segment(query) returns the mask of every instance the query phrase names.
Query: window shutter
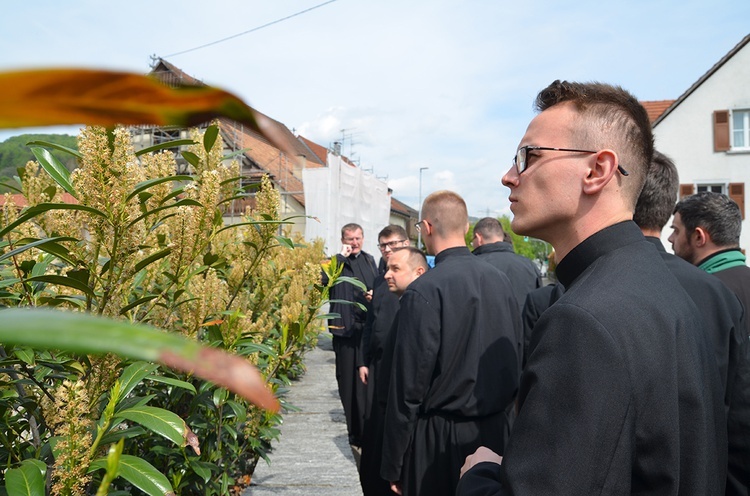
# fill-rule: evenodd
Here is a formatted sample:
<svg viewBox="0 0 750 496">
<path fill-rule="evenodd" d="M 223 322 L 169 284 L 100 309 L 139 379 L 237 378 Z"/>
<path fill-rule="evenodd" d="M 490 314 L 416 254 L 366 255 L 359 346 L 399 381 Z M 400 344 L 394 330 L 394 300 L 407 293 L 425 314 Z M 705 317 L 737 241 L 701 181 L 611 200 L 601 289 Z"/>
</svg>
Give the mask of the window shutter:
<svg viewBox="0 0 750 496">
<path fill-rule="evenodd" d="M 745 217 L 744 200 L 744 183 L 729 183 L 729 197 L 737 203 L 740 209 L 742 216 L 743 221 Z"/>
<path fill-rule="evenodd" d="M 714 111 L 713 114 L 714 142 L 714 152 L 728 151 L 730 148 L 729 110 L 722 110 L 720 111 Z"/>
<path fill-rule="evenodd" d="M 692 184 L 680 184 L 679 191 L 679 198 L 681 198 L 695 194 L 694 193 L 694 185 Z"/>
</svg>

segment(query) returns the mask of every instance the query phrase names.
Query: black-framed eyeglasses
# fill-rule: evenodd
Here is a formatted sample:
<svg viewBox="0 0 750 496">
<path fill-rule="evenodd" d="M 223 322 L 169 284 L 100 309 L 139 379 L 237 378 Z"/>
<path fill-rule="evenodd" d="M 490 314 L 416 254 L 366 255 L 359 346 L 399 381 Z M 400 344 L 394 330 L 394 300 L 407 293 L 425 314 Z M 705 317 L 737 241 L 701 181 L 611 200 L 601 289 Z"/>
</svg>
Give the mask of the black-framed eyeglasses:
<svg viewBox="0 0 750 496">
<path fill-rule="evenodd" d="M 394 241 L 386 242 L 378 244 L 378 246 L 381 250 L 385 250 L 388 247 L 392 248 L 391 249 L 395 248 L 398 244 L 405 242 L 407 240 L 392 240 Z"/>
<path fill-rule="evenodd" d="M 529 145 L 518 148 L 516 154 L 513 159 L 513 164 L 516 168 L 520 176 L 528 167 L 527 159 L 529 150 L 537 150 L 560 151 L 566 152 L 589 153 L 598 153 L 598 151 L 550 147 L 536 146 Z M 628 172 L 620 165 L 618 163 L 618 171 L 624 176 L 629 176 Z"/>
<path fill-rule="evenodd" d="M 415 224 L 415 228 L 417 232 L 421 232 L 422 228 L 422 224 L 429 224 L 429 222 L 425 220 L 420 220 Z"/>
</svg>

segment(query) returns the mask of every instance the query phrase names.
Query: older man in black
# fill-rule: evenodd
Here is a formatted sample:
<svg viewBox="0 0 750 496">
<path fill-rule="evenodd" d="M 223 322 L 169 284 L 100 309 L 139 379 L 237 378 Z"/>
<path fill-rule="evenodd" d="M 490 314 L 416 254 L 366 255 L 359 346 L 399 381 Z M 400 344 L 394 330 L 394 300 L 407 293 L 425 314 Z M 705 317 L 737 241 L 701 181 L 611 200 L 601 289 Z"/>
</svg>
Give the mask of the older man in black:
<svg viewBox="0 0 750 496">
<path fill-rule="evenodd" d="M 704 331 L 704 318 L 631 218 L 653 154 L 653 139 L 647 114 L 637 99 L 620 88 L 597 83 L 583 84 L 556 81 L 537 95 L 539 114 L 531 121 L 503 183 L 509 187 L 514 232 L 550 241 L 558 259 L 557 275 L 567 292 L 542 315 L 535 328 L 530 356 L 519 389 L 519 413 L 504 458 L 483 447 L 467 458 L 457 495 L 472 495 L 607 494 L 692 495 L 723 494 L 726 478 L 727 448 L 723 390 L 712 347 Z"/>
<path fill-rule="evenodd" d="M 336 378 L 346 420 L 350 445 L 361 446 L 366 400 L 366 386 L 360 381 L 357 363 L 357 355 L 370 302 L 372 288 L 378 270 L 373 257 L 362 250 L 364 242 L 363 229 L 357 224 L 351 223 L 342 227 L 342 250 L 336 257 L 338 263 L 343 266 L 341 275 L 356 278 L 365 285 L 367 291 L 363 291 L 348 282 L 334 285 L 330 293 L 331 299 L 335 300 L 330 307 L 331 313 L 337 313 L 339 317 L 329 320 L 328 329 L 333 335 L 333 345 L 336 361 Z M 323 283 L 327 284 L 327 277 L 323 273 Z"/>
<path fill-rule="evenodd" d="M 474 257 L 466 246 L 464 237 L 468 229 L 468 217 L 465 203 L 461 197 L 449 190 L 431 193 L 424 201 L 420 226 L 423 240 L 429 252 L 436 255 L 436 267 L 412 282 L 401 297 L 385 423 L 381 477 L 392 482 L 394 490 L 408 496 L 453 496 L 463 458 L 482 444 L 489 444 L 502 452 L 506 425 L 504 410 L 517 394 L 519 359 L 516 346 L 520 325 L 519 309 L 507 277 L 496 269 Z"/>
</svg>

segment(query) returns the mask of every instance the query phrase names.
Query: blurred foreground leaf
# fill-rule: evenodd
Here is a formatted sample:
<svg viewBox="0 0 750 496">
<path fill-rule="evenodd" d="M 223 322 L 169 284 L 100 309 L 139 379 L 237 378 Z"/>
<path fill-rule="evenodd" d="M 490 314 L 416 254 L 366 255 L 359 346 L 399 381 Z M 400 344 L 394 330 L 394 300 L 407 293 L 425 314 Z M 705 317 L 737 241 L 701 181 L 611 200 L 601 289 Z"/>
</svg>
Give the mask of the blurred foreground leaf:
<svg viewBox="0 0 750 496">
<path fill-rule="evenodd" d="M 29 346 L 39 349 L 59 349 L 76 353 L 93 354 L 113 353 L 123 357 L 160 363 L 181 371 L 192 374 L 230 390 L 262 408 L 276 412 L 279 410 L 279 402 L 267 387 L 257 369 L 242 357 L 230 354 L 220 349 L 205 347 L 178 334 L 165 332 L 152 327 L 98 317 L 87 314 L 43 309 L 29 309 L 17 308 L 0 311 L 0 343 Z"/>
</svg>

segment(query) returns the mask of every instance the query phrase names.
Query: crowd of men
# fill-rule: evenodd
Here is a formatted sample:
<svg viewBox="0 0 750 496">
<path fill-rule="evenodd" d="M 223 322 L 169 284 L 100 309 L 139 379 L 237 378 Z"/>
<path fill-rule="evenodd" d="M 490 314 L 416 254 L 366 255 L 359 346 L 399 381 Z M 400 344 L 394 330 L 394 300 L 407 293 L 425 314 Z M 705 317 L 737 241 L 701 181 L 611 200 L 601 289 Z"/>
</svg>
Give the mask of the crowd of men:
<svg viewBox="0 0 750 496">
<path fill-rule="evenodd" d="M 530 123 L 502 183 L 510 189 L 513 232 L 547 241 L 554 247 L 555 283 L 543 287 L 538 266 L 516 253 L 498 219 L 483 218 L 474 225 L 470 251 L 465 240 L 470 225 L 465 201 L 453 191 L 438 191 L 425 198 L 417 225 L 428 254 L 436 257 L 430 269 L 423 251 L 411 246 L 405 229 L 391 224 L 378 233 L 381 265 L 363 251 L 364 233 L 357 223 L 342 227 L 341 274 L 361 280 L 365 290 L 343 283 L 333 287 L 331 311 L 341 316 L 330 323 L 336 357 L 336 374 L 351 444 L 361 450 L 360 478 L 364 495 L 449 496 L 571 494 L 750 495 L 750 270 L 739 244 L 742 214 L 738 205 L 724 194 L 704 192 L 677 200 L 678 172 L 670 159 L 656 150 L 647 112 L 633 95 L 615 85 L 555 81 L 536 96 L 537 115 Z M 666 251 L 659 238 L 671 218 L 673 256 Z"/>
</svg>

